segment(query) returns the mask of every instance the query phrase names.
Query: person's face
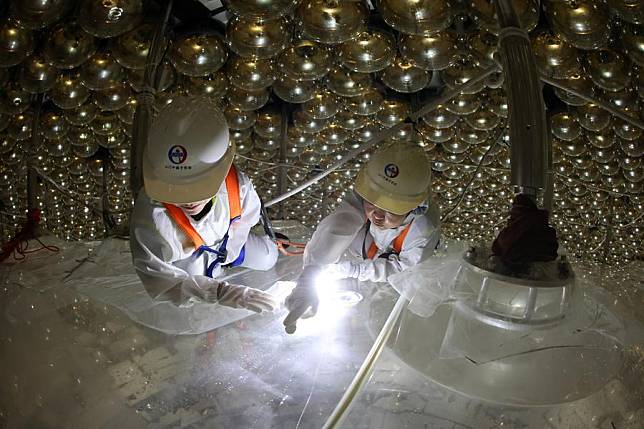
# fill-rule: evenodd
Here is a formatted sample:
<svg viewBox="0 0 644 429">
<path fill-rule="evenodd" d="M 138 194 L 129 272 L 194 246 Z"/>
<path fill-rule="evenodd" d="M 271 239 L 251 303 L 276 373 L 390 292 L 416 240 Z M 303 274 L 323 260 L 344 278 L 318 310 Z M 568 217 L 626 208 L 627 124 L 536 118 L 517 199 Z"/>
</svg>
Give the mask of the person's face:
<svg viewBox="0 0 644 429">
<path fill-rule="evenodd" d="M 192 216 L 196 215 L 201 212 L 201 211 L 206 205 L 210 201 L 210 197 L 209 199 L 203 200 L 197 202 L 181 204 L 176 205 L 183 210 L 185 214 Z"/>
<path fill-rule="evenodd" d="M 405 219 L 406 215 L 398 215 L 383 210 L 377 207 L 365 200 L 363 200 L 363 206 L 366 216 L 372 224 L 381 229 L 390 229 L 399 227 Z"/>
</svg>

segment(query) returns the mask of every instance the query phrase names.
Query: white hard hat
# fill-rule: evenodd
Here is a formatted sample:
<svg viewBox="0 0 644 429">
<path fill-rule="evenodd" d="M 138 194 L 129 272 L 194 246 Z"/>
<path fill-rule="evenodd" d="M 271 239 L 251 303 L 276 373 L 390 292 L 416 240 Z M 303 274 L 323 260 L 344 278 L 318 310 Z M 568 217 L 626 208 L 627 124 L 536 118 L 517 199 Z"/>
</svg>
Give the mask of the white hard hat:
<svg viewBox="0 0 644 429">
<path fill-rule="evenodd" d="M 144 187 L 148 196 L 155 200 L 175 204 L 190 203 L 204 200 L 212 197 L 216 194 L 225 178 L 233 161 L 235 146 L 230 142 L 227 122 L 222 112 L 208 100 L 181 97 L 174 100 L 162 109 L 152 123 L 143 157 L 143 167 Z"/>
<path fill-rule="evenodd" d="M 408 143 L 399 142 L 387 146 L 375 152 L 367 163 L 360 171 L 356 179 L 355 190 L 362 198 L 385 211 L 400 215 L 403 215 L 411 211 L 429 198 L 431 184 L 431 169 L 425 152 L 418 146 Z"/>
</svg>

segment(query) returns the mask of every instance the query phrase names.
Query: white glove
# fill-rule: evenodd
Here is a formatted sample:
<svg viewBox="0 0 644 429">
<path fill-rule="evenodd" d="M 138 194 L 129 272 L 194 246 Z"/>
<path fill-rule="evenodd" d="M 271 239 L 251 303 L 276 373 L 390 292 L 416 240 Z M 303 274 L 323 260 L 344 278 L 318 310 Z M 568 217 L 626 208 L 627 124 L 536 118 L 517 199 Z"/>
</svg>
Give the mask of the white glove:
<svg viewBox="0 0 644 429">
<path fill-rule="evenodd" d="M 269 293 L 256 289 L 241 285 L 230 284 L 226 282 L 212 282 L 210 287 L 202 288 L 204 287 L 194 288 L 189 291 L 189 295 L 200 301 L 211 303 L 218 303 L 221 305 L 236 308 L 244 308 L 259 313 L 263 311 L 273 311 L 279 307 L 279 303 L 275 297 Z"/>
<path fill-rule="evenodd" d="M 244 308 L 259 313 L 263 311 L 271 312 L 279 307 L 279 302 L 273 295 L 264 291 L 246 286 L 230 284 L 226 282 L 221 282 L 217 291 L 217 302 L 222 305 L 235 308 Z"/>
<path fill-rule="evenodd" d="M 319 300 L 316 288 L 315 282 L 322 269 L 317 266 L 306 266 L 299 278 L 296 286 L 285 300 L 285 304 L 289 312 L 283 323 L 288 334 L 294 333 L 296 329 L 296 324 L 298 319 L 311 317 L 315 315 L 319 304 Z"/>
<path fill-rule="evenodd" d="M 344 261 L 334 264 L 329 264 L 324 266 L 323 275 L 327 276 L 330 279 L 334 280 L 338 280 L 348 278 L 357 278 L 360 272 L 358 264 L 350 261 Z"/>
</svg>

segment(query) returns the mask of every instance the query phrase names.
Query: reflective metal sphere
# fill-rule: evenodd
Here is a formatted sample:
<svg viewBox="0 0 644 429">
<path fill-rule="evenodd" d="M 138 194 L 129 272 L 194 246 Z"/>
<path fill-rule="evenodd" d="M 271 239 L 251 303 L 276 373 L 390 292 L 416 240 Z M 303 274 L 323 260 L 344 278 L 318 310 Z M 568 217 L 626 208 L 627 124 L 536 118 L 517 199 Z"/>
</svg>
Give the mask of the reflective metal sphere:
<svg viewBox="0 0 644 429">
<path fill-rule="evenodd" d="M 101 110 L 118 110 L 124 108 L 133 92 L 127 84 L 121 84 L 110 88 L 94 92 L 94 102 L 98 105 Z"/>
<path fill-rule="evenodd" d="M 253 126 L 256 120 L 256 115 L 254 111 L 244 111 L 234 107 L 230 106 L 225 109 L 224 113 L 226 117 L 229 127 L 233 129 L 239 130 L 243 130 L 249 128 Z"/>
<path fill-rule="evenodd" d="M 608 0 L 607 2 L 612 11 L 616 13 L 623 20 L 631 23 L 640 25 L 644 24 L 644 4 L 638 0 Z"/>
<path fill-rule="evenodd" d="M 388 99 L 383 102 L 382 107 L 375 115 L 376 121 L 381 125 L 387 128 L 389 128 L 405 120 L 409 115 L 411 111 L 410 105 L 407 101 L 400 99 Z"/>
<path fill-rule="evenodd" d="M 551 130 L 554 136 L 562 140 L 568 141 L 577 139 L 581 134 L 581 129 L 575 117 L 563 112 L 555 114 L 551 118 Z"/>
<path fill-rule="evenodd" d="M 615 117 L 613 129 L 616 135 L 622 139 L 631 141 L 641 139 L 644 132 L 639 128 L 629 123 Z"/>
<path fill-rule="evenodd" d="M 607 128 L 600 132 L 590 132 L 586 131 L 585 135 L 589 143 L 596 148 L 605 149 L 609 148 L 614 146 L 616 142 L 616 138 L 611 128 Z"/>
<path fill-rule="evenodd" d="M 570 88 L 585 94 L 592 96 L 594 91 L 593 82 L 583 74 L 576 74 L 568 78 L 562 80 L 561 83 Z M 577 106 L 582 106 L 588 103 L 587 101 L 559 88 L 555 88 L 554 91 L 557 96 L 568 105 Z"/>
<path fill-rule="evenodd" d="M 364 116 L 356 114 L 348 110 L 342 110 L 333 117 L 333 123 L 338 126 L 344 129 L 352 131 L 360 128 L 367 123 L 367 118 Z"/>
<path fill-rule="evenodd" d="M 19 141 L 24 140 L 31 138 L 31 133 L 33 122 L 33 115 L 29 112 L 25 112 L 13 116 L 11 120 L 9 125 L 6 130 L 7 135 L 14 139 Z"/>
<path fill-rule="evenodd" d="M 288 145 L 293 147 L 304 148 L 317 145 L 319 144 L 319 134 L 307 132 L 308 130 L 297 127 L 290 127 L 287 132 L 287 137 Z M 324 128 L 320 128 L 319 132 L 320 131 Z"/>
<path fill-rule="evenodd" d="M 170 54 L 170 60 L 178 72 L 190 76 L 205 76 L 214 73 L 222 67 L 228 58 L 228 55 L 223 43 L 217 36 L 204 34 L 189 35 L 182 36 L 172 42 Z"/>
<path fill-rule="evenodd" d="M 277 139 L 280 137 L 282 130 L 282 117 L 281 112 L 274 107 L 268 106 L 257 112 L 257 118 L 254 126 L 254 130 L 257 135 L 269 139 Z"/>
<path fill-rule="evenodd" d="M 35 29 L 41 29 L 50 25 L 57 20 L 68 11 L 71 5 L 69 0 L 13 0 L 11 3 L 11 12 L 26 28 Z"/>
<path fill-rule="evenodd" d="M 301 40 L 283 52 L 280 56 L 278 62 L 278 68 L 291 78 L 298 80 L 316 80 L 321 78 L 327 74 L 331 68 L 333 64 L 331 56 L 331 49 L 321 44 L 311 41 L 305 40 Z"/>
<path fill-rule="evenodd" d="M 337 44 L 350 40 L 358 34 L 364 27 L 368 13 L 366 6 L 362 2 L 352 1 L 330 0 L 303 0 L 298 7 L 296 15 L 301 21 L 301 29 L 305 36 L 321 43 Z"/>
<path fill-rule="evenodd" d="M 459 55 L 454 64 L 447 68 L 442 73 L 443 79 L 448 87 L 453 88 L 481 74 L 482 70 L 477 60 L 473 56 L 465 55 Z M 481 82 L 467 89 L 462 91 L 462 93 L 469 94 L 475 94 L 485 87 L 485 82 Z"/>
<path fill-rule="evenodd" d="M 294 7 L 299 0 L 228 0 L 227 3 L 229 10 L 236 15 L 244 16 L 265 17 L 273 17 L 285 14 L 294 8 Z"/>
<path fill-rule="evenodd" d="M 48 111 L 41 114 L 40 123 L 40 130 L 43 136 L 47 139 L 57 140 L 65 136 L 67 132 L 67 125 L 61 113 L 56 111 Z"/>
<path fill-rule="evenodd" d="M 81 80 L 84 85 L 90 89 L 95 90 L 100 90 L 110 88 L 119 85 L 125 73 L 122 68 L 109 53 L 103 52 L 99 52 L 94 55 L 82 65 L 80 73 Z"/>
<path fill-rule="evenodd" d="M 497 35 L 500 30 L 498 20 L 496 16 L 496 9 L 494 4 L 485 0 L 471 0 L 471 5 L 474 12 L 475 19 L 482 28 Z M 539 10 L 531 0 L 513 0 L 512 2 L 522 27 L 528 31 L 533 30 L 537 25 L 539 18 Z"/>
<path fill-rule="evenodd" d="M 590 103 L 588 104 L 577 108 L 579 124 L 585 129 L 592 132 L 598 132 L 603 130 L 610 124 L 611 116 L 609 112 L 594 104 Z"/>
<path fill-rule="evenodd" d="M 477 111 L 464 117 L 465 123 L 475 130 L 488 131 L 495 129 L 500 122 L 501 118 L 488 109 L 481 109 Z"/>
<path fill-rule="evenodd" d="M 577 51 L 575 48 L 558 37 L 548 32 L 541 32 L 532 38 L 532 47 L 535 57 L 536 64 L 540 73 L 545 76 L 560 79 L 567 78 L 581 71 Z"/>
<path fill-rule="evenodd" d="M 487 141 L 489 137 L 489 133 L 484 130 L 475 129 L 469 126 L 467 123 L 461 122 L 457 128 L 456 135 L 456 139 L 464 142 L 470 145 L 478 145 L 483 143 Z"/>
<path fill-rule="evenodd" d="M 449 1 L 443 0 L 381 0 L 379 9 L 386 23 L 395 29 L 403 33 L 415 35 L 429 35 L 445 29 L 451 25 L 454 10 Z"/>
<path fill-rule="evenodd" d="M 337 66 L 331 70 L 326 77 L 326 84 L 328 88 L 336 94 L 345 97 L 353 97 L 366 93 L 371 87 L 371 74 L 354 72 L 340 66 Z"/>
<path fill-rule="evenodd" d="M 444 128 L 448 128 L 454 125 L 458 120 L 459 116 L 450 112 L 443 106 L 438 106 L 437 108 L 425 114 L 422 118 L 429 126 L 440 129 Z"/>
<path fill-rule="evenodd" d="M 32 53 L 34 49 L 34 42 L 33 33 L 29 30 L 22 27 L 18 21 L 11 19 L 5 19 L 0 24 L 0 67 L 9 67 L 20 63 Z"/>
<path fill-rule="evenodd" d="M 99 109 L 97 105 L 91 102 L 87 102 L 77 108 L 68 110 L 65 113 L 65 118 L 70 124 L 78 126 L 86 125 L 93 121 L 99 112 Z"/>
<path fill-rule="evenodd" d="M 177 79 L 177 74 L 173 66 L 168 61 L 164 61 L 157 67 L 158 79 L 158 88 L 156 88 L 157 92 L 166 90 L 172 86 Z M 127 69 L 126 72 L 128 78 L 127 81 L 133 90 L 139 92 L 144 88 L 144 69 Z"/>
<path fill-rule="evenodd" d="M 95 38 L 81 29 L 78 25 L 74 24 L 61 23 L 55 26 L 50 32 L 45 42 L 43 53 L 44 57 L 53 65 L 59 68 L 68 69 L 74 68 L 80 65 L 92 56 L 96 52 L 97 47 Z"/>
<path fill-rule="evenodd" d="M 416 92 L 426 87 L 430 79 L 430 74 L 423 69 L 414 66 L 406 60 L 399 57 L 389 66 L 382 72 L 381 79 L 388 87 L 402 93 L 409 93 Z"/>
<path fill-rule="evenodd" d="M 334 123 L 332 123 L 319 133 L 319 140 L 324 143 L 330 145 L 338 145 L 342 144 L 345 140 L 349 138 L 350 132 Z"/>
<path fill-rule="evenodd" d="M 201 77 L 188 77 L 185 82 L 186 90 L 189 95 L 200 96 L 202 95 L 218 99 L 225 96 L 230 86 L 226 74 L 221 70 L 213 74 Z"/>
<path fill-rule="evenodd" d="M 89 125 L 96 135 L 104 135 L 102 136 L 113 134 L 117 132 L 120 129 L 121 125 L 115 112 L 109 111 L 99 111 Z"/>
<path fill-rule="evenodd" d="M 17 82 L 11 82 L 3 87 L 0 93 L 0 113 L 11 115 L 14 115 L 23 112 L 29 108 L 31 101 L 31 94 L 24 90 L 22 88 Z"/>
<path fill-rule="evenodd" d="M 246 16 L 235 16 L 228 21 L 226 29 L 226 39 L 232 51 L 241 56 L 259 59 L 266 59 L 274 57 L 287 47 L 290 41 L 291 35 L 291 31 L 290 26 L 286 18 L 279 17 L 275 18 L 258 18 Z"/>
<path fill-rule="evenodd" d="M 81 82 L 79 72 L 67 72 L 58 76 L 52 89 L 50 92 L 50 96 L 53 103 L 61 109 L 70 109 L 77 108 L 83 104 L 90 96 L 90 92 Z"/>
<path fill-rule="evenodd" d="M 375 30 L 368 30 L 360 33 L 351 40 L 344 43 L 339 47 L 339 56 L 340 60 L 345 67 L 356 72 L 365 73 L 370 73 L 382 70 L 388 66 L 394 60 L 396 53 L 395 40 L 389 35 L 383 32 Z"/>
<path fill-rule="evenodd" d="M 317 119 L 323 119 L 328 118 L 336 114 L 341 106 L 341 100 L 327 89 L 320 89 L 314 93 L 312 99 L 303 103 L 302 107 L 310 117 Z"/>
<path fill-rule="evenodd" d="M 84 30 L 97 37 L 105 38 L 118 36 L 131 30 L 141 21 L 143 9 L 143 0 L 82 0 L 79 12 L 79 23 Z"/>
<path fill-rule="evenodd" d="M 429 126 L 426 122 L 422 121 L 416 125 L 417 130 L 422 138 L 434 143 L 443 143 L 448 141 L 452 139 L 455 135 L 455 130 L 453 127 L 447 128 L 436 128 Z"/>
<path fill-rule="evenodd" d="M 149 23 L 145 23 L 130 31 L 116 38 L 111 40 L 110 47 L 111 52 L 117 62 L 124 67 L 132 69 L 143 69 L 145 66 L 155 28 L 153 24 Z"/>
<path fill-rule="evenodd" d="M 327 125 L 329 121 L 328 119 L 317 119 L 312 117 L 308 115 L 306 111 L 298 109 L 293 112 L 293 120 L 295 128 L 300 130 L 305 133 L 317 133 L 324 129 Z"/>
<path fill-rule="evenodd" d="M 630 65 L 627 59 L 620 53 L 610 50 L 602 50 L 600 51 L 593 51 L 588 54 L 587 59 L 588 66 L 587 69 L 594 84 L 605 90 L 614 92 L 623 90 L 630 83 Z"/>
<path fill-rule="evenodd" d="M 627 26 L 625 25 L 622 30 L 621 37 L 624 52 L 628 55 L 631 60 L 639 66 L 644 68 L 644 30 L 641 26 Z"/>
<path fill-rule="evenodd" d="M 555 33 L 574 46 L 580 49 L 597 49 L 606 46 L 610 40 L 610 15 L 604 4 L 593 0 L 576 0 L 572 2 L 549 1 L 545 8 L 547 17 Z"/>
<path fill-rule="evenodd" d="M 302 103 L 311 100 L 316 92 L 320 89 L 319 85 L 313 81 L 301 81 L 295 80 L 283 74 L 273 85 L 272 88 L 274 93 L 281 99 L 287 102 L 294 103 Z"/>
<path fill-rule="evenodd" d="M 230 83 L 244 90 L 257 90 L 266 88 L 273 84 L 277 76 L 277 71 L 275 64 L 272 60 L 255 60 L 237 56 L 229 60 L 226 67 L 226 72 Z"/>
<path fill-rule="evenodd" d="M 415 66 L 427 70 L 441 70 L 451 65 L 455 60 L 455 54 L 457 49 L 455 37 L 449 32 L 441 32 L 427 36 L 401 35 L 400 40 L 400 51 L 402 56 L 407 59 Z"/>
<path fill-rule="evenodd" d="M 248 91 L 232 86 L 228 92 L 227 96 L 230 105 L 238 108 L 242 110 L 255 110 L 260 108 L 266 104 L 269 98 L 269 93 L 267 89 L 263 89 L 252 91 Z"/>
<path fill-rule="evenodd" d="M 45 92 L 52 88 L 59 72 L 56 68 L 52 66 L 42 57 L 38 55 L 34 55 L 25 60 L 21 65 L 19 78 L 18 80 L 22 88 L 31 93 L 40 93 Z"/>
<path fill-rule="evenodd" d="M 459 94 L 451 100 L 445 105 L 446 110 L 452 113 L 459 115 L 469 115 L 477 111 L 481 105 L 481 97 L 477 94 Z"/>
<path fill-rule="evenodd" d="M 379 111 L 382 107 L 384 99 L 381 93 L 373 89 L 372 89 L 358 97 L 354 97 L 346 99 L 346 108 L 353 113 L 360 115 L 370 115 Z"/>
</svg>

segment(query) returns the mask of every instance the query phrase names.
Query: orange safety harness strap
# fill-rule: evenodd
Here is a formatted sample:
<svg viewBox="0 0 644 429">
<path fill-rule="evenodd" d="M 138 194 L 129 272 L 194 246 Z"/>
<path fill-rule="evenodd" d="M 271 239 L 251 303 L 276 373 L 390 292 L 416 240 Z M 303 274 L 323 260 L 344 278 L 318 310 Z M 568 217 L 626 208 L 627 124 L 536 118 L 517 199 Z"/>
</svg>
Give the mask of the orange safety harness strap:
<svg viewBox="0 0 644 429">
<path fill-rule="evenodd" d="M 188 218 L 181 208 L 175 205 L 163 203 L 170 217 L 191 241 L 195 249 L 200 249 L 205 243 L 201 236 L 190 222 Z M 236 168 L 232 164 L 225 180 L 227 191 L 231 222 L 241 216 L 241 206 L 239 186 L 239 182 Z"/>
<path fill-rule="evenodd" d="M 399 254 L 402 248 L 405 239 L 410 229 L 412 222 L 410 222 L 405 228 L 394 240 L 392 246 L 395 254 Z M 366 256 L 370 259 L 374 259 L 377 254 L 378 248 L 374 241 L 369 248 Z"/>
</svg>

